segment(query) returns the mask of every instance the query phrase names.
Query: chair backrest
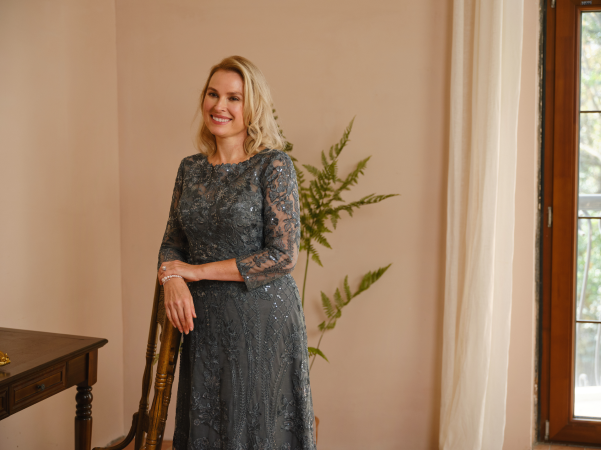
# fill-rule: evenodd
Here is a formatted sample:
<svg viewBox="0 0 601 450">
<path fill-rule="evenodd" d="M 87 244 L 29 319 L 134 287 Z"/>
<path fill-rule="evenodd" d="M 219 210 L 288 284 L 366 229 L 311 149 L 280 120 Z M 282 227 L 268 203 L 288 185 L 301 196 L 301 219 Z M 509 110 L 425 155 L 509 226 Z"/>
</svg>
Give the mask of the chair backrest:
<svg viewBox="0 0 601 450">
<path fill-rule="evenodd" d="M 157 279 L 155 289 L 146 354 L 146 362 L 142 382 L 142 394 L 138 411 L 133 416 L 132 425 L 128 434 L 123 441 L 113 446 L 102 448 L 96 448 L 93 450 L 122 450 L 135 438 L 134 450 L 160 450 L 162 444 L 167 415 L 179 350 L 181 334 L 166 318 L 164 306 L 164 292 Z M 151 382 L 156 351 L 157 334 L 159 325 L 162 328 L 160 337 L 161 345 L 159 352 L 154 387 L 154 395 L 152 405 L 148 412 Z"/>
</svg>

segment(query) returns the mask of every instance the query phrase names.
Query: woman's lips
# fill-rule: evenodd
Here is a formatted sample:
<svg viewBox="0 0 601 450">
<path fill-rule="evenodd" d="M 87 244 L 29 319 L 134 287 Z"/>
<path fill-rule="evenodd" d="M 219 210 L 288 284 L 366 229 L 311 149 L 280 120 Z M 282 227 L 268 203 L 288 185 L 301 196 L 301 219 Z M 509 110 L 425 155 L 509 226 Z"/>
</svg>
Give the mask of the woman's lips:
<svg viewBox="0 0 601 450">
<path fill-rule="evenodd" d="M 213 123 L 220 125 L 226 124 L 230 122 L 231 122 L 232 119 L 231 119 L 224 117 L 215 116 L 211 115 L 211 119 Z"/>
</svg>

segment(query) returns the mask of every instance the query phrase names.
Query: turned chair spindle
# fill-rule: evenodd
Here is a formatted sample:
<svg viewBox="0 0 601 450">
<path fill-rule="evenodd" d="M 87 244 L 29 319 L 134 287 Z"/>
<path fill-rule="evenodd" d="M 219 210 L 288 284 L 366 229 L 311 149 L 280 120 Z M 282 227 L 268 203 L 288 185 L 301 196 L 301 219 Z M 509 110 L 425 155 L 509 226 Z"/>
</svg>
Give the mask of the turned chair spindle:
<svg viewBox="0 0 601 450">
<path fill-rule="evenodd" d="M 178 356 L 181 334 L 178 329 L 173 326 L 166 317 L 164 307 L 164 292 L 157 279 L 155 290 L 146 354 L 146 362 L 142 382 L 142 394 L 138 411 L 134 413 L 130 430 L 124 440 L 117 444 L 107 447 L 97 447 L 92 450 L 123 450 L 135 438 L 134 450 L 160 450 L 162 444 L 176 365 Z M 148 410 L 154 359 L 156 354 L 157 332 L 161 325 L 160 347 L 154 386 L 154 395 L 150 411 Z"/>
</svg>

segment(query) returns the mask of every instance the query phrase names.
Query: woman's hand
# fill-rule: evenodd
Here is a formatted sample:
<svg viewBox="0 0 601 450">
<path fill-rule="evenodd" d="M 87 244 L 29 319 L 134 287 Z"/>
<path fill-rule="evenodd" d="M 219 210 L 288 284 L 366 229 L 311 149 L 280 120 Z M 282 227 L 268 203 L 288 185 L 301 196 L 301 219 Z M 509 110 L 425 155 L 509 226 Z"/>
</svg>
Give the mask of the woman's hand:
<svg viewBox="0 0 601 450">
<path fill-rule="evenodd" d="M 188 287 L 183 279 L 175 277 L 167 281 L 164 285 L 164 303 L 166 314 L 171 323 L 181 332 L 186 334 L 194 328 L 193 318 L 197 318 L 192 297 Z"/>
<path fill-rule="evenodd" d="M 177 260 L 171 261 L 163 262 L 158 272 L 158 278 L 161 285 L 163 284 L 162 279 L 169 275 L 179 275 L 183 277 L 186 282 L 200 281 L 200 266 L 196 265 L 191 265 Z"/>
<path fill-rule="evenodd" d="M 186 282 L 196 281 L 200 280 L 198 266 L 188 264 L 177 260 L 171 261 L 163 262 L 158 272 L 159 283 L 164 286 L 164 302 L 166 314 L 171 323 L 181 332 L 187 333 L 193 330 L 193 320 L 196 316 L 192 297 Z M 169 275 L 179 275 L 184 278 L 174 277 L 163 282 L 162 280 Z"/>
</svg>

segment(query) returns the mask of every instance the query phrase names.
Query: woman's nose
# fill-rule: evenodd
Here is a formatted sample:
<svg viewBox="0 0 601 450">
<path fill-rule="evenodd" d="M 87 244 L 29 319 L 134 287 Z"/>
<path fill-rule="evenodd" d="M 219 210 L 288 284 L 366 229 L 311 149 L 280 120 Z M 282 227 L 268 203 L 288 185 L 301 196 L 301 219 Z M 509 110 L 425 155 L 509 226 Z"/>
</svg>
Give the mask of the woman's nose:
<svg viewBox="0 0 601 450">
<path fill-rule="evenodd" d="M 217 102 L 215 106 L 215 108 L 222 111 L 226 109 L 227 99 L 224 97 L 220 97 Z"/>
</svg>

